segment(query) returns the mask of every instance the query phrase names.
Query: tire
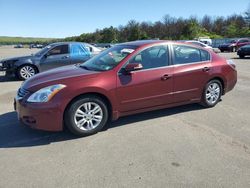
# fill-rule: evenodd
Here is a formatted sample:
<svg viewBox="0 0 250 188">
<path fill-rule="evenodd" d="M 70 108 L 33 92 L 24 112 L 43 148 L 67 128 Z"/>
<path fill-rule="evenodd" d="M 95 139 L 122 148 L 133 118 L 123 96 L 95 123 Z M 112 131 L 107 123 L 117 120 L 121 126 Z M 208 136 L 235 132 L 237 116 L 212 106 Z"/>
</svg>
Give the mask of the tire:
<svg viewBox="0 0 250 188">
<path fill-rule="evenodd" d="M 26 80 L 38 73 L 38 72 L 37 68 L 33 65 L 23 65 L 19 67 L 18 67 L 16 72 L 15 74 L 18 79 L 22 80 Z"/>
<path fill-rule="evenodd" d="M 213 107 L 220 101 L 222 93 L 223 88 L 221 82 L 218 80 L 215 79 L 208 82 L 205 87 L 202 95 L 202 99 L 201 103 L 203 106 L 208 108 Z"/>
<path fill-rule="evenodd" d="M 231 52 L 236 52 L 236 47 L 231 47 Z"/>
<path fill-rule="evenodd" d="M 239 58 L 243 59 L 245 56 L 243 55 L 239 55 Z"/>
<path fill-rule="evenodd" d="M 223 50 L 219 50 L 223 53 L 225 51 Z"/>
<path fill-rule="evenodd" d="M 108 113 L 108 109 L 106 103 L 101 98 L 94 95 L 89 95 L 78 99 L 71 104 L 70 105 L 66 110 L 64 116 L 64 122 L 66 127 L 74 134 L 78 136 L 86 136 L 94 134 L 100 131 L 107 123 L 109 115 Z M 96 113 L 93 112 L 96 111 Z"/>
</svg>

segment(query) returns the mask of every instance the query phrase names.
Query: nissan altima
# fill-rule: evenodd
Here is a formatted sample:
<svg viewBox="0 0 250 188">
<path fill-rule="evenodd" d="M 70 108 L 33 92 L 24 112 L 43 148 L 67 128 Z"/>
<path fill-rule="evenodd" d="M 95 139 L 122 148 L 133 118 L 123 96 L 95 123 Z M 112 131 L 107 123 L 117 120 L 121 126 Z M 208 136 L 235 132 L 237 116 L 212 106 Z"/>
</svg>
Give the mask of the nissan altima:
<svg viewBox="0 0 250 188">
<path fill-rule="evenodd" d="M 65 126 L 73 133 L 81 136 L 93 134 L 99 131 L 107 124 L 108 120 L 115 120 L 122 116 L 187 104 L 194 103 L 199 103 L 206 107 L 214 107 L 220 100 L 222 96 L 233 89 L 237 81 L 237 73 L 235 65 L 232 60 L 227 60 L 211 51 L 200 47 L 185 43 L 166 41 L 147 40 L 126 43 L 117 45 L 106 50 L 82 64 L 63 67 L 48 71 L 37 75 L 25 81 L 20 88 L 17 93 L 14 104 L 19 120 L 30 127 L 37 129 L 51 131 L 61 131 Z"/>
</svg>

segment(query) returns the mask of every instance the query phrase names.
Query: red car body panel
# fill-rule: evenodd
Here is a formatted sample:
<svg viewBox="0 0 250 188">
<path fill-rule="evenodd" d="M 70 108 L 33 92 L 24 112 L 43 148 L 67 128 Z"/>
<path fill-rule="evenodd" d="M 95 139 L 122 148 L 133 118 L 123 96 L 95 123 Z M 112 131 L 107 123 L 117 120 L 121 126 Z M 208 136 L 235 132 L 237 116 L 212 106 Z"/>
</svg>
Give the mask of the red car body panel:
<svg viewBox="0 0 250 188">
<path fill-rule="evenodd" d="M 16 100 L 16 108 L 20 121 L 33 128 L 38 129 L 52 131 L 59 131 L 63 129 L 64 113 L 68 105 L 77 97 L 86 94 L 97 94 L 104 98 L 109 103 L 112 119 L 115 120 L 122 116 L 158 109 L 196 102 L 200 102 L 204 87 L 208 81 L 214 78 L 220 79 L 223 83 L 225 93 L 233 89 L 237 81 L 237 73 L 235 69 L 227 63 L 225 59 L 217 55 L 213 51 L 208 51 L 211 55 L 211 61 L 182 65 L 176 65 L 172 64 L 168 66 L 159 68 L 135 71 L 130 74 L 121 74 L 119 71 L 130 58 L 139 51 L 148 47 L 160 44 L 170 44 L 173 42 L 161 41 L 142 41 L 138 42 L 128 43 L 131 45 L 137 45 L 138 47 L 133 53 L 129 55 L 119 64 L 112 70 L 101 72 L 89 71 L 76 66 L 68 66 L 52 70 L 39 74 L 24 82 L 22 87 L 30 92 L 21 100 Z M 63 84 L 67 86 L 55 95 L 49 102 L 43 103 L 32 103 L 26 102 L 29 96 L 40 89 L 55 84 Z M 174 43 L 176 44 L 187 45 L 182 43 Z"/>
</svg>

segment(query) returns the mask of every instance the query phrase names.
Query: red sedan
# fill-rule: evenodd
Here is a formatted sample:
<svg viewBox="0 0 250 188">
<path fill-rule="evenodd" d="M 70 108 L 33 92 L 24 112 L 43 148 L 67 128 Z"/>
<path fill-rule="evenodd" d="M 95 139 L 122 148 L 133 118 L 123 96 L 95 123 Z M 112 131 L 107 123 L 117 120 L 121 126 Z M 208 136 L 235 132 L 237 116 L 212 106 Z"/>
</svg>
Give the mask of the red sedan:
<svg viewBox="0 0 250 188">
<path fill-rule="evenodd" d="M 89 60 L 83 64 L 64 67 L 41 73 L 25 81 L 18 91 L 15 101 L 15 107 L 18 113 L 18 117 L 21 122 L 33 128 L 42 130 L 55 131 L 63 130 L 64 126 L 67 126 L 71 132 L 80 136 L 93 134 L 99 131 L 107 124 L 108 120 L 115 120 L 122 116 L 192 103 L 199 103 L 206 107 L 214 107 L 220 100 L 221 96 L 233 89 L 237 81 L 237 73 L 234 63 L 219 56 L 212 51 L 199 47 L 183 43 L 164 41 L 136 41 L 117 45 L 105 51 Z"/>
</svg>

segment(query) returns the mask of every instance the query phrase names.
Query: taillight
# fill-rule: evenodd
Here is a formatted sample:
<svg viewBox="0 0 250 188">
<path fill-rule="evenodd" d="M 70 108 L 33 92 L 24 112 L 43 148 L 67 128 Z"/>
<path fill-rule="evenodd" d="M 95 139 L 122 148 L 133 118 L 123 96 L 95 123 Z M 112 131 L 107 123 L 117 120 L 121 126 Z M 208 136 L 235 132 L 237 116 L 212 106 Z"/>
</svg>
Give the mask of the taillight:
<svg viewBox="0 0 250 188">
<path fill-rule="evenodd" d="M 236 69 L 236 65 L 233 60 L 229 59 L 230 60 L 226 60 L 228 65 L 229 65 L 234 69 Z"/>
</svg>

